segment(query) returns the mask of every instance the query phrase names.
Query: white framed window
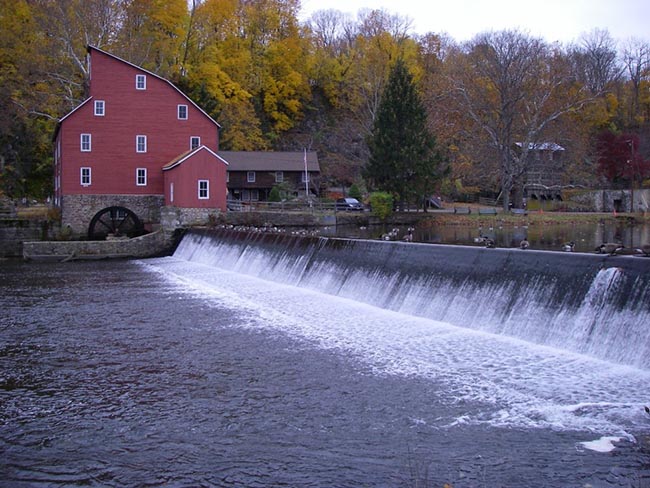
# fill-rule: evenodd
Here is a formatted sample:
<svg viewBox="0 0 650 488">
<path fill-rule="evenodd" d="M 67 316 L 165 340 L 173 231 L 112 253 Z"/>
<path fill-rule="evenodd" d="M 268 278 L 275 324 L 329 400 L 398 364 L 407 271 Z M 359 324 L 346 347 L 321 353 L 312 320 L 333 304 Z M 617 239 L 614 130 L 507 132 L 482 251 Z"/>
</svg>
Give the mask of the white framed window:
<svg viewBox="0 0 650 488">
<path fill-rule="evenodd" d="M 94 105 L 94 115 L 97 116 L 104 116 L 105 114 L 105 101 L 103 100 L 95 100 Z"/>
<path fill-rule="evenodd" d="M 193 150 L 199 147 L 200 147 L 200 143 L 201 141 L 200 137 L 196 136 L 191 136 L 190 139 L 190 149 Z"/>
<path fill-rule="evenodd" d="M 252 183 L 254 183 L 256 180 L 256 173 L 253 171 L 248 171 L 247 174 L 247 182 Z"/>
<path fill-rule="evenodd" d="M 201 199 L 209 199 L 209 180 L 198 180 L 198 198 Z"/>
<path fill-rule="evenodd" d="M 139 186 L 146 186 L 147 182 L 147 169 L 145 168 L 137 168 L 136 171 L 136 185 Z"/>
<path fill-rule="evenodd" d="M 284 175 L 283 171 L 276 171 L 275 174 L 275 182 L 278 183 L 282 183 L 284 180 Z"/>
<path fill-rule="evenodd" d="M 80 150 L 83 152 L 91 152 L 91 134 L 81 134 L 80 139 Z"/>
<path fill-rule="evenodd" d="M 137 74 L 135 78 L 135 81 L 136 89 L 141 90 L 146 90 L 146 75 L 141 74 Z"/>
<path fill-rule="evenodd" d="M 187 120 L 188 118 L 188 106 L 186 105 L 179 104 L 177 107 L 177 115 L 178 119 L 183 120 Z"/>
<path fill-rule="evenodd" d="M 145 135 L 137 135 L 136 138 L 136 152 L 139 153 L 146 153 L 147 151 L 147 136 Z"/>
<path fill-rule="evenodd" d="M 303 172 L 302 171 L 302 175 L 301 179 L 302 183 L 305 183 L 310 181 L 310 178 L 309 173 Z"/>
<path fill-rule="evenodd" d="M 81 186 L 90 186 L 91 184 L 91 168 L 89 167 L 81 167 L 80 170 L 80 182 Z"/>
</svg>

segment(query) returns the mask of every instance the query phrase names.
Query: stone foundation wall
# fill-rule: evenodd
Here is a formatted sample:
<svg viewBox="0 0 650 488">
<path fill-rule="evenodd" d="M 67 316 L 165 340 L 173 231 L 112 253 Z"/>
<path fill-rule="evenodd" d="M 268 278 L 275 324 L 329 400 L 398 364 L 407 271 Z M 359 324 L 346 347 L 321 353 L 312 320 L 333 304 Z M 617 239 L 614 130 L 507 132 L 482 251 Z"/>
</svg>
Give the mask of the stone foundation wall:
<svg viewBox="0 0 650 488">
<path fill-rule="evenodd" d="M 52 238 L 58 233 L 59 227 L 51 222 L 43 221 L 19 219 L 0 219 L 0 258 L 15 257 L 21 257 L 23 254 L 23 242 L 27 241 Z"/>
<path fill-rule="evenodd" d="M 160 209 L 160 221 L 161 227 L 167 231 L 171 231 L 182 227 L 201 226 L 215 224 L 224 220 L 221 211 L 218 209 L 196 208 L 182 208 L 170 206 L 165 206 Z"/>
<path fill-rule="evenodd" d="M 160 209 L 164 203 L 164 197 L 160 195 L 67 195 L 62 198 L 61 213 L 62 228 L 69 228 L 73 236 L 85 236 L 88 231 L 88 227 L 93 217 L 102 209 L 112 206 L 122 206 L 132 211 L 149 227 L 160 222 Z"/>
<path fill-rule="evenodd" d="M 168 253 L 173 247 L 174 243 L 170 235 L 160 230 L 155 232 L 131 239 L 121 239 L 101 241 L 31 241 L 23 243 L 23 256 L 25 260 L 44 261 L 57 261 L 81 259 L 124 258 L 144 258 Z"/>
<path fill-rule="evenodd" d="M 605 212 L 612 212 L 615 210 L 621 212 L 646 212 L 650 211 L 650 189 L 635 189 L 633 192 L 627 188 L 623 190 L 597 190 L 583 191 L 570 196 L 570 200 L 578 203 L 584 206 L 584 211 Z"/>
</svg>

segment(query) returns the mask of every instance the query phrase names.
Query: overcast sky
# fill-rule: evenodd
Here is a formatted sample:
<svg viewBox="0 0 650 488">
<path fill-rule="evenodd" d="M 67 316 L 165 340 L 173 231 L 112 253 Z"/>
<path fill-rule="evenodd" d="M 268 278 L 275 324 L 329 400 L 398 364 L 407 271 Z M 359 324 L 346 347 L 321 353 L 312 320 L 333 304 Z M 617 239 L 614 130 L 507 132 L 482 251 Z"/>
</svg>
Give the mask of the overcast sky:
<svg viewBox="0 0 650 488">
<path fill-rule="evenodd" d="M 558 41 L 565 43 L 577 40 L 582 33 L 589 32 L 596 28 L 607 29 L 615 40 L 624 41 L 631 37 L 650 41 L 650 0 L 301 0 L 302 8 L 300 19 L 305 20 L 316 10 L 333 9 L 352 14 L 354 19 L 359 10 L 364 8 L 379 9 L 409 17 L 413 22 L 414 33 L 446 32 L 457 41 L 469 40 L 476 34 L 487 31 L 518 28 L 533 35 L 542 37 L 550 42 Z"/>
</svg>

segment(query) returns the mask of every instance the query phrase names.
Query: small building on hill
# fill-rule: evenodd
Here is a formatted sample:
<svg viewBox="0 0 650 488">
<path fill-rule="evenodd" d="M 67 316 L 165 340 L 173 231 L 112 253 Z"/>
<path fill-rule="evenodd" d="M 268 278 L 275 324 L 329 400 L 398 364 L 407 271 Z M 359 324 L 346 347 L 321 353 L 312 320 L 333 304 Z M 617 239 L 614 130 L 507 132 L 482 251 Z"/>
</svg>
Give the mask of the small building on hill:
<svg viewBox="0 0 650 488">
<path fill-rule="evenodd" d="M 524 196 L 526 198 L 536 200 L 560 200 L 565 172 L 565 149 L 556 143 L 548 142 L 543 143 L 538 143 L 530 144 L 528 151 L 528 157 L 525 175 Z M 521 143 L 517 143 L 518 148 L 521 149 Z"/>
</svg>

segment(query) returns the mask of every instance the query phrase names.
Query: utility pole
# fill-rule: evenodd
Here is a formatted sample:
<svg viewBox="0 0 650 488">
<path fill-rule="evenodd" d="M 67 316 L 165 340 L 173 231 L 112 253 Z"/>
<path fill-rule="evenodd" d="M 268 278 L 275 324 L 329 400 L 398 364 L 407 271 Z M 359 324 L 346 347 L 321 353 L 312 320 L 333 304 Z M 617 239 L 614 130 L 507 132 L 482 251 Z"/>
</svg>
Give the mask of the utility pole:
<svg viewBox="0 0 650 488">
<path fill-rule="evenodd" d="M 634 145 L 634 141 L 631 139 L 627 141 L 630 146 L 631 160 L 630 158 L 631 172 L 631 213 L 635 213 L 634 202 L 634 196 L 635 174 L 635 162 Z"/>
</svg>

